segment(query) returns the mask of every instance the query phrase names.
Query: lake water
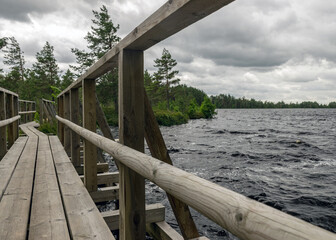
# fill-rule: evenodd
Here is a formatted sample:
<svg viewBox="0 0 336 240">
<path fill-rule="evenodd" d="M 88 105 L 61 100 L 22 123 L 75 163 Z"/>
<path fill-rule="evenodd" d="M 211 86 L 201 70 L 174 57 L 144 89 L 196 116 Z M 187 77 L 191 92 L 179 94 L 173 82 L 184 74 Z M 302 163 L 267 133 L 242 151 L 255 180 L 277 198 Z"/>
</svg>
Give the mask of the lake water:
<svg viewBox="0 0 336 240">
<path fill-rule="evenodd" d="M 191 173 L 285 212 L 328 230 L 336 233 L 336 109 L 330 109 L 243 109 L 233 110 L 218 110 L 218 114 L 214 120 L 193 120 L 184 125 L 161 128 L 174 165 Z M 196 212 L 192 211 L 197 227 L 201 234 L 211 239 L 237 239 L 215 224 Z M 147 183 L 146 187 L 147 203 L 161 202 L 166 206 L 167 221 L 172 227 L 177 228 L 173 215 L 163 191 L 152 183 Z"/>
</svg>

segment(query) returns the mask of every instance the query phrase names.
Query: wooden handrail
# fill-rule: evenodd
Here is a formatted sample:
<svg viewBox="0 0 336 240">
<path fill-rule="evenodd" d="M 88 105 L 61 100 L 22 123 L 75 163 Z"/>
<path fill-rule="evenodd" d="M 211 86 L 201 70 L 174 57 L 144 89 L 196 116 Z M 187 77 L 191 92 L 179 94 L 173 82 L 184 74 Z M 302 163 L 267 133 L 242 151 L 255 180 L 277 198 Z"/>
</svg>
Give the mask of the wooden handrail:
<svg viewBox="0 0 336 240">
<path fill-rule="evenodd" d="M 55 101 L 53 101 L 42 98 L 42 101 L 49 102 L 49 103 L 53 103 L 54 105 Z"/>
<path fill-rule="evenodd" d="M 26 114 L 28 114 L 36 113 L 36 111 L 23 111 L 18 113 L 21 115 Z"/>
<path fill-rule="evenodd" d="M 71 89 L 80 87 L 83 79 L 95 79 L 114 68 L 118 66 L 118 54 L 123 49 L 136 50 L 140 50 L 144 51 L 181 30 L 203 18 L 234 1 L 235 0 L 181 0 L 169 1 L 161 7 L 131 32 L 112 49 L 108 52 L 94 64 L 82 75 L 74 82 L 58 95 L 58 97 L 69 91 Z"/>
<path fill-rule="evenodd" d="M 98 147 L 110 154 L 120 162 L 156 184 L 167 192 L 184 202 L 228 231 L 240 238 L 249 240 L 272 239 L 276 240 L 299 239 L 313 239 L 336 240 L 336 235 L 323 229 L 251 199 L 177 168 L 128 147 L 106 138 L 79 126 L 66 119 L 56 116 L 57 120 L 67 126 L 79 135 Z"/>
<path fill-rule="evenodd" d="M 15 93 L 6 89 L 0 87 L 0 92 L 4 92 L 4 93 L 12 95 L 18 97 L 18 94 Z"/>
<path fill-rule="evenodd" d="M 20 102 L 33 103 L 37 103 L 34 101 L 32 101 L 19 99 L 18 101 Z"/>
<path fill-rule="evenodd" d="M 0 121 L 0 127 L 3 127 L 8 125 L 20 119 L 22 117 L 20 116 L 16 116 L 5 120 Z"/>
</svg>

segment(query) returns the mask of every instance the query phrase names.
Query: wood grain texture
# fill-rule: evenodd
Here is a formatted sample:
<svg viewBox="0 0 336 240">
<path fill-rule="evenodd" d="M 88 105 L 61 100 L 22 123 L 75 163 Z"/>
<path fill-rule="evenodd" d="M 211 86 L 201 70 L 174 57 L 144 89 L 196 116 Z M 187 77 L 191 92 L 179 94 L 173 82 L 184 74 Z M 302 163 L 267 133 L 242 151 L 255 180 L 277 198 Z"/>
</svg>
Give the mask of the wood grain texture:
<svg viewBox="0 0 336 240">
<path fill-rule="evenodd" d="M 114 183 L 118 183 L 119 181 L 119 172 L 106 172 L 104 173 L 98 173 L 97 176 L 97 184 L 100 185 L 105 185 L 110 186 Z M 84 181 L 84 177 L 82 174 L 80 177 L 82 181 Z"/>
<path fill-rule="evenodd" d="M 145 123 L 145 137 L 152 156 L 168 164 L 173 165 L 163 138 L 158 124 L 146 93 L 146 91 L 144 95 Z M 200 236 L 198 232 L 195 224 L 191 215 L 188 205 L 169 194 L 167 194 L 168 198 L 176 219 L 179 225 L 182 234 L 185 239 L 195 238 Z"/>
<path fill-rule="evenodd" d="M 115 200 L 119 198 L 119 186 L 112 186 L 110 187 L 103 187 L 94 192 L 90 192 L 90 195 L 95 203 L 99 203 L 104 202 Z"/>
<path fill-rule="evenodd" d="M 3 121 L 6 121 L 6 103 L 5 92 L 1 91 L 0 92 L 0 162 L 7 152 L 7 127 L 6 129 L 7 123 Z"/>
<path fill-rule="evenodd" d="M 114 238 L 108 227 L 79 177 L 75 169 L 70 161 L 57 137 L 51 135 L 49 139 L 51 147 L 61 192 L 65 211 L 67 218 L 71 239 L 99 239 L 103 240 L 110 239 L 114 239 Z"/>
<path fill-rule="evenodd" d="M 37 149 L 38 137 L 34 134 L 27 132 L 28 140 L 9 183 L 7 187 L 0 203 L 0 239 L 20 239 L 25 240 L 27 237 L 27 232 L 30 208 L 33 182 L 36 156 Z"/>
<path fill-rule="evenodd" d="M 155 222 L 146 225 L 147 232 L 156 240 L 181 240 L 185 239 L 178 233 L 168 224 L 164 221 L 160 221 L 162 222 Z"/>
<path fill-rule="evenodd" d="M 65 240 L 70 238 L 61 197 L 56 175 L 48 137 L 34 128 L 28 128 L 39 136 L 38 150 L 36 164 L 36 170 L 34 184 L 29 230 L 29 239 L 44 239 Z"/>
<path fill-rule="evenodd" d="M 3 195 L 11 178 L 23 150 L 28 139 L 28 137 L 20 137 L 14 144 L 12 147 L 2 159 L 0 163 L 0 202 L 1 200 Z"/>
<path fill-rule="evenodd" d="M 15 117 L 14 114 L 14 96 L 12 95 L 7 95 L 6 100 L 6 107 L 7 105 L 6 113 L 6 118 L 11 118 Z M 15 137 L 14 128 L 14 122 L 11 122 L 7 127 L 7 136 L 8 148 L 9 148 L 13 145 L 15 140 L 14 135 Z"/>
<path fill-rule="evenodd" d="M 64 102 L 63 100 L 64 96 L 61 96 L 57 98 L 58 115 L 61 117 L 64 117 Z M 60 122 L 58 122 L 58 136 L 63 146 L 64 144 L 64 125 Z"/>
<path fill-rule="evenodd" d="M 109 168 L 108 170 L 108 163 L 96 163 L 97 165 L 97 174 L 100 173 L 108 172 Z M 84 165 L 80 165 L 82 166 L 76 167 L 75 168 L 79 175 L 84 175 Z"/>
<path fill-rule="evenodd" d="M 78 124 L 79 124 L 79 115 L 80 117 L 79 108 L 79 90 L 77 89 L 71 89 L 70 94 L 70 119 L 73 123 Z M 76 167 L 81 165 L 80 156 L 80 139 L 79 135 L 72 131 L 71 132 L 71 160 L 74 166 Z"/>
<path fill-rule="evenodd" d="M 141 152 L 144 152 L 144 102 L 143 98 L 144 88 L 143 72 L 144 67 L 143 62 L 143 51 L 133 51 L 123 50 L 119 56 L 119 130 L 120 142 L 127 146 Z M 119 229 L 120 239 L 135 239 L 144 240 L 146 232 L 145 229 L 145 181 L 143 177 L 126 166 L 118 163 L 119 167 L 120 185 L 119 195 L 120 225 Z"/>
<path fill-rule="evenodd" d="M 66 126 L 64 126 L 64 148 L 69 157 L 70 155 L 71 157 L 71 133 L 70 129 Z M 70 120 L 70 95 L 71 94 L 67 93 L 65 94 L 64 95 L 64 99 L 63 97 L 64 105 L 63 103 L 64 111 L 64 118 Z"/>
<path fill-rule="evenodd" d="M 82 88 L 83 94 L 82 93 L 83 99 L 83 127 L 93 132 L 96 132 L 96 88 L 94 79 L 84 79 Z M 84 184 L 89 192 L 93 191 L 97 191 L 97 147 L 88 141 L 83 140 L 84 144 Z"/>
<path fill-rule="evenodd" d="M 66 120 L 56 116 L 58 120 L 66 124 L 84 138 L 88 140 L 110 154 L 120 162 L 156 184 L 170 194 L 177 198 L 235 235 L 241 239 L 254 240 L 259 239 L 263 240 L 274 239 L 278 240 L 295 239 L 314 239 L 335 240 L 336 235 L 323 229 L 251 199 L 177 168 L 125 146 L 86 130 Z"/>
<path fill-rule="evenodd" d="M 160 222 L 165 220 L 165 207 L 161 204 L 152 204 L 150 205 L 146 205 L 146 223 Z M 110 229 L 111 230 L 115 230 L 119 229 L 119 210 L 111 210 L 113 211 L 109 211 L 103 212 L 101 213 L 103 217 Z"/>
</svg>

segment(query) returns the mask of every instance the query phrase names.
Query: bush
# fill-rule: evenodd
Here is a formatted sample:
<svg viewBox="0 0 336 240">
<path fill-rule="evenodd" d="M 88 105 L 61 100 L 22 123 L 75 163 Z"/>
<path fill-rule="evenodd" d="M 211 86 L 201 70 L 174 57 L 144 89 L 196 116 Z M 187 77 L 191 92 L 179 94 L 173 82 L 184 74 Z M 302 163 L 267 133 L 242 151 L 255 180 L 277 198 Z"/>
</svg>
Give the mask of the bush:
<svg viewBox="0 0 336 240">
<path fill-rule="evenodd" d="M 51 122 L 46 122 L 40 125 L 39 130 L 40 131 L 46 134 L 50 134 L 57 135 L 57 121 L 53 121 Z"/>
<path fill-rule="evenodd" d="M 199 108 L 195 99 L 193 99 L 190 103 L 188 107 L 188 115 L 190 119 L 197 119 L 204 118 L 204 115 L 200 112 Z"/>
<path fill-rule="evenodd" d="M 159 125 L 168 126 L 183 124 L 188 122 L 188 117 L 180 112 L 176 112 L 164 110 L 154 110 L 154 113 Z"/>
<path fill-rule="evenodd" d="M 210 99 L 206 96 L 203 101 L 201 106 L 200 109 L 205 118 L 210 119 L 211 117 L 212 119 L 215 114 L 216 114 L 215 109 L 216 108 L 214 104 L 211 103 Z"/>
</svg>

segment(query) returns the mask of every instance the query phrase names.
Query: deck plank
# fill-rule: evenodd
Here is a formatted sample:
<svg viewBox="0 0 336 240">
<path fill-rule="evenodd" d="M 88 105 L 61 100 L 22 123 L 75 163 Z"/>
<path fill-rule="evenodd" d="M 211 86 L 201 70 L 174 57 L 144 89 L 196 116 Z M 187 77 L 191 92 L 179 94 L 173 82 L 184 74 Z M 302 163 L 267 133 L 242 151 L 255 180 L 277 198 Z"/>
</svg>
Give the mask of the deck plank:
<svg viewBox="0 0 336 240">
<path fill-rule="evenodd" d="M 57 180 L 48 137 L 34 128 L 30 127 L 28 128 L 39 136 L 35 178 L 34 185 L 29 233 L 29 239 L 44 239 L 65 240 L 70 238 L 62 202 L 61 196 Z"/>
<path fill-rule="evenodd" d="M 29 217 L 33 182 L 38 139 L 38 138 L 35 134 L 27 133 L 29 137 L 21 156 L 17 164 L 16 168 L 0 203 L 0 239 L 26 239 Z"/>
<path fill-rule="evenodd" d="M 28 139 L 27 137 L 21 137 L 16 140 L 16 141 L 12 147 L 3 158 L 0 163 L 0 202 L 1 200 L 3 195 L 12 176 L 15 168 L 23 150 Z"/>
<path fill-rule="evenodd" d="M 104 220 L 83 184 L 76 171 L 65 152 L 60 142 L 56 136 L 51 136 L 49 137 L 59 182 L 65 210 L 68 221 L 68 225 L 72 239 L 115 239 Z"/>
</svg>

